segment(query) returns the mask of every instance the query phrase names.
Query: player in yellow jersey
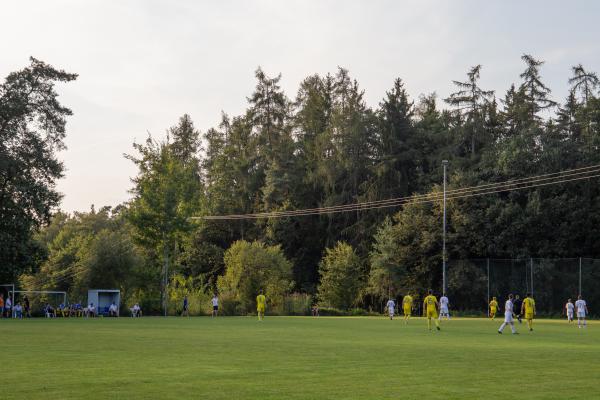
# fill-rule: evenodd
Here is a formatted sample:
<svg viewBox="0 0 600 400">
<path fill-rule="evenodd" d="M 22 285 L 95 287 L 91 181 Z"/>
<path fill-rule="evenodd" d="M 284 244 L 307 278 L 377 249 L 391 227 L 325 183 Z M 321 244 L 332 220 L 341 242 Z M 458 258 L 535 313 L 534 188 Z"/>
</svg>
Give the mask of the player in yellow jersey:
<svg viewBox="0 0 600 400">
<path fill-rule="evenodd" d="M 524 314 L 530 331 L 533 331 L 533 319 L 536 311 L 535 308 L 535 302 L 531 294 L 527 293 L 526 297 L 523 301 L 521 308 L 521 314 Z"/>
<path fill-rule="evenodd" d="M 405 296 L 404 296 L 402 304 L 403 306 L 404 320 L 407 324 L 409 317 L 410 319 L 411 315 L 413 304 L 413 299 L 411 295 L 410 297 L 410 293 Z"/>
<path fill-rule="evenodd" d="M 438 317 L 438 302 L 436 298 L 432 293 L 433 293 L 430 288 L 428 291 L 428 296 L 425 297 L 424 302 L 424 315 L 426 316 L 429 330 L 431 330 L 431 320 L 433 319 L 435 323 L 437 330 L 440 330 L 439 322 Z"/>
<path fill-rule="evenodd" d="M 493 319 L 494 321 L 498 308 L 498 303 L 496 297 L 493 297 L 489 304 L 489 315 L 492 321 Z"/>
<path fill-rule="evenodd" d="M 261 321 L 263 320 L 265 311 L 266 303 L 266 298 L 262 291 L 260 291 L 258 296 L 256 297 L 257 307 L 258 320 Z"/>
</svg>

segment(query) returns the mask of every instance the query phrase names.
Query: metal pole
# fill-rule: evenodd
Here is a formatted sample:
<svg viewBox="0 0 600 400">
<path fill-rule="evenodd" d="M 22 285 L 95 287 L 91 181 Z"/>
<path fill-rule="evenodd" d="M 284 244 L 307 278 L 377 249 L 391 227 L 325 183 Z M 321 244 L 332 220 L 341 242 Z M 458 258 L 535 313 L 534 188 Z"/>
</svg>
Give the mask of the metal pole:
<svg viewBox="0 0 600 400">
<path fill-rule="evenodd" d="M 488 314 L 489 316 L 490 308 L 489 310 L 490 298 L 490 261 L 488 257 L 487 259 L 487 298 L 488 310 Z"/>
<path fill-rule="evenodd" d="M 533 260 L 534 259 L 530 258 L 530 264 L 531 282 L 531 295 L 533 298 L 533 288 L 534 290 L 533 281 Z"/>
<path fill-rule="evenodd" d="M 582 293 L 582 259 L 580 256 L 579 261 L 579 295 L 583 294 Z"/>
<path fill-rule="evenodd" d="M 448 160 L 442 160 L 443 170 L 443 252 L 442 256 L 443 260 L 443 286 L 442 291 L 444 296 L 446 293 L 446 280 L 447 282 L 446 273 L 446 239 L 446 177 Z"/>
</svg>

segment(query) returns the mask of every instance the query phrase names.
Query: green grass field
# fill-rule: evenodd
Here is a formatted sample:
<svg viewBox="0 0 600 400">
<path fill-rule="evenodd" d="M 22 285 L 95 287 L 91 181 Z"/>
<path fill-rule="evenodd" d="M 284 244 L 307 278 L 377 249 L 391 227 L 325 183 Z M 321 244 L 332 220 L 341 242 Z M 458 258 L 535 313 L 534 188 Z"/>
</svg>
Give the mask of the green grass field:
<svg viewBox="0 0 600 400">
<path fill-rule="evenodd" d="M 195 318 L 126 318 L 112 319 L 0 320 L 0 386 L 4 399 L 366 399 L 589 399 L 598 396 L 600 371 L 600 324 L 592 323 L 584 330 L 563 321 L 537 321 L 534 333 L 527 332 L 524 324 L 519 326 L 520 335 L 512 336 L 508 327 L 502 336 L 496 333 L 500 320 L 460 319 L 443 322 L 441 332 L 428 332 L 424 319 L 412 319 L 406 327 L 402 321 L 368 317 L 269 317 L 261 324 L 251 317 Z"/>
</svg>

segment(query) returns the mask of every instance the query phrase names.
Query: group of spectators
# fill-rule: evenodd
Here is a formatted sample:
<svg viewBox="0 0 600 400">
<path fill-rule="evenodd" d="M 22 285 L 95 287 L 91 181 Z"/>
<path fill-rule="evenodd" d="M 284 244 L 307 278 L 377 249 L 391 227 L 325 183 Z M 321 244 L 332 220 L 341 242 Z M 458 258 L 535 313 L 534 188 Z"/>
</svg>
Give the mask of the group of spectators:
<svg viewBox="0 0 600 400">
<path fill-rule="evenodd" d="M 93 318 L 98 316 L 98 309 L 92 302 L 85 307 L 80 303 L 68 304 L 61 303 L 56 307 L 47 302 L 42 309 L 43 315 L 48 318 L 65 317 L 80 317 Z M 26 294 L 21 301 L 16 301 L 14 305 L 10 294 L 5 298 L 4 294 L 0 292 L 0 318 L 15 318 L 19 319 L 31 317 L 31 308 L 29 299 Z M 113 302 L 108 308 L 108 317 L 119 317 L 119 306 Z M 129 308 L 132 317 L 142 317 L 142 310 L 139 303 L 135 303 L 133 307 Z"/>
<path fill-rule="evenodd" d="M 24 315 L 30 318 L 30 303 L 28 297 L 24 296 L 22 305 L 20 301 L 13 305 L 12 299 L 10 295 L 5 298 L 3 293 L 0 293 L 0 318 L 23 318 Z"/>
</svg>

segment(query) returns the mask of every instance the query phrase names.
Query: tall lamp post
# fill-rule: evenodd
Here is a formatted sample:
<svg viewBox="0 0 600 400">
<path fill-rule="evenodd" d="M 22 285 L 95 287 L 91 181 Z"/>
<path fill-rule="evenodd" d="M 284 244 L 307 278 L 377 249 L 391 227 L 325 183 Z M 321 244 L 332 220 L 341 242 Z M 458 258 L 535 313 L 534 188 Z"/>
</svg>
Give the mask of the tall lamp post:
<svg viewBox="0 0 600 400">
<path fill-rule="evenodd" d="M 443 170 L 443 249 L 442 253 L 443 265 L 443 284 L 442 291 L 443 295 L 446 295 L 447 280 L 446 273 L 446 263 L 447 259 L 446 252 L 446 181 L 448 160 L 442 160 Z"/>
</svg>

